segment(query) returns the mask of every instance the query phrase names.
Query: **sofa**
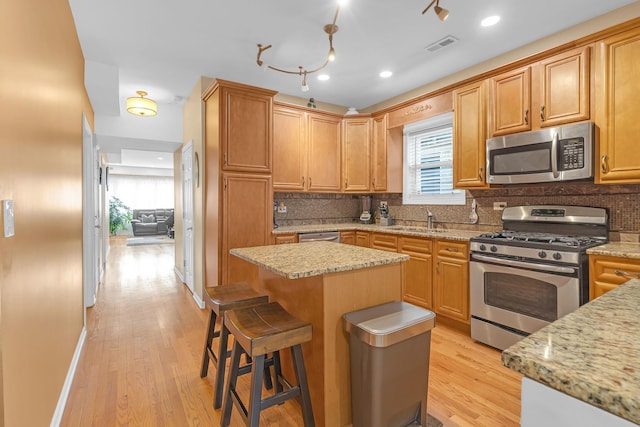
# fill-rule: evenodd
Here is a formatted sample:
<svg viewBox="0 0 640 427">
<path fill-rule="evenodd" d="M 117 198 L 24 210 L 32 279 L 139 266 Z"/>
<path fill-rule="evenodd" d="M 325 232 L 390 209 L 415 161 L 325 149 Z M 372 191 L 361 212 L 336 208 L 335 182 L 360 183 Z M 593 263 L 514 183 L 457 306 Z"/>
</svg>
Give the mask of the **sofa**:
<svg viewBox="0 0 640 427">
<path fill-rule="evenodd" d="M 133 211 L 131 223 L 134 236 L 157 235 L 168 235 L 169 229 L 173 227 L 173 219 L 174 209 L 134 209 Z"/>
</svg>

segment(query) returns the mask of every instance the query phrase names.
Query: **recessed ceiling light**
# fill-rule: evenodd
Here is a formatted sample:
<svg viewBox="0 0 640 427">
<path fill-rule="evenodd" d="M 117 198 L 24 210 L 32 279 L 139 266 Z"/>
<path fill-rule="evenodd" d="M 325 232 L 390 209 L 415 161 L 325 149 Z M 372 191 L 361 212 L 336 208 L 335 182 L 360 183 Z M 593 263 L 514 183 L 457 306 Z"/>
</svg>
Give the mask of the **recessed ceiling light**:
<svg viewBox="0 0 640 427">
<path fill-rule="evenodd" d="M 486 27 L 492 26 L 496 24 L 500 21 L 500 16 L 494 15 L 495 16 L 490 16 L 486 18 L 481 21 L 481 26 Z"/>
<path fill-rule="evenodd" d="M 322 74 L 318 75 L 317 79 L 321 81 L 325 81 L 330 79 L 330 76 L 327 74 Z"/>
<path fill-rule="evenodd" d="M 162 160 L 165 158 L 161 157 L 157 157 L 157 160 Z"/>
<path fill-rule="evenodd" d="M 393 73 L 390 71 L 386 70 L 379 73 L 379 76 L 383 78 L 387 78 L 391 77 Z"/>
</svg>

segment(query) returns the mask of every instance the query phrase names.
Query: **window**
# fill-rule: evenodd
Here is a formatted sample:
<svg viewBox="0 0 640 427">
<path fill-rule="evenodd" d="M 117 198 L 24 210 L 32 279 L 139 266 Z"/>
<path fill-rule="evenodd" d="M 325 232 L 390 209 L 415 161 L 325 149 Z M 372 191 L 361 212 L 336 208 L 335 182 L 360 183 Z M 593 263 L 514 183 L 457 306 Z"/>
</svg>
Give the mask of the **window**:
<svg viewBox="0 0 640 427">
<path fill-rule="evenodd" d="M 452 147 L 453 139 L 453 113 L 445 113 L 404 127 L 404 160 L 403 204 L 465 204 L 465 196 L 464 191 L 453 189 Z"/>
</svg>

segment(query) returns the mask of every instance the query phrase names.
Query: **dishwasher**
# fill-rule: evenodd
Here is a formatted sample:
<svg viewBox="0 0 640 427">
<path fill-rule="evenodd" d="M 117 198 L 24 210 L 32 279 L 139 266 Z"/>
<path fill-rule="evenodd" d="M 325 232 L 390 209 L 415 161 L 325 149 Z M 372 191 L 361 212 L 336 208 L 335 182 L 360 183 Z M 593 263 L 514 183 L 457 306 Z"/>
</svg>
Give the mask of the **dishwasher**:
<svg viewBox="0 0 640 427">
<path fill-rule="evenodd" d="M 298 242 L 300 243 L 318 241 L 327 241 L 339 243 L 340 241 L 340 234 L 337 230 L 333 232 L 325 232 L 303 233 L 298 233 Z"/>
</svg>

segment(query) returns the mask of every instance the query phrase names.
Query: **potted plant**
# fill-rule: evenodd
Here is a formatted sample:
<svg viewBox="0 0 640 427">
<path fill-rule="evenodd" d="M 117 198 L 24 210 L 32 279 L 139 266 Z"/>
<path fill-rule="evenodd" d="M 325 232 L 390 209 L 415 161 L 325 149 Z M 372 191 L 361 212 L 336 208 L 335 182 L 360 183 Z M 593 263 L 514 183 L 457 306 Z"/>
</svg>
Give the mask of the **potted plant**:
<svg viewBox="0 0 640 427">
<path fill-rule="evenodd" d="M 116 234 L 118 230 L 124 230 L 127 228 L 127 224 L 131 222 L 132 217 L 132 213 L 130 208 L 122 202 L 119 198 L 112 196 L 109 202 L 109 228 L 111 236 Z"/>
</svg>

